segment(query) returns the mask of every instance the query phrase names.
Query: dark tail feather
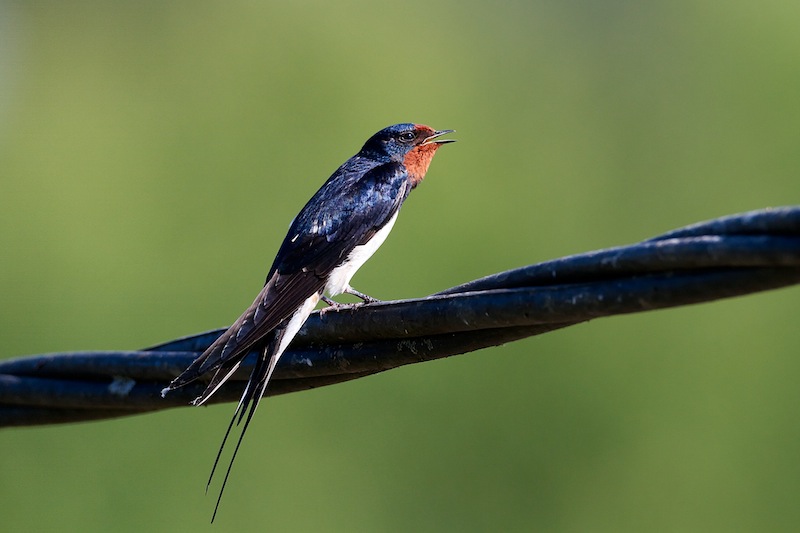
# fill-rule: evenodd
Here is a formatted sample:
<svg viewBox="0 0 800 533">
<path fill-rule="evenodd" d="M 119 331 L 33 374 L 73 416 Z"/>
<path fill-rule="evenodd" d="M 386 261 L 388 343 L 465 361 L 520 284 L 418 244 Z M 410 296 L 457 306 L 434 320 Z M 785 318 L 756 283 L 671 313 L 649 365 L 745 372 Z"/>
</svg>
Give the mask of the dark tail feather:
<svg viewBox="0 0 800 533">
<path fill-rule="evenodd" d="M 247 430 L 256 409 L 263 396 L 267 385 L 267 380 L 264 380 L 257 388 L 256 396 L 250 403 L 244 425 L 238 439 L 224 477 L 215 506 L 211 521 L 213 523 L 220 505 L 221 500 L 235 459 L 237 455 L 245 434 Z M 242 411 L 240 418 L 244 415 L 244 411 Z"/>
<path fill-rule="evenodd" d="M 206 373 L 217 370 L 211 383 L 225 380 L 231 373 L 224 368 L 229 369 L 235 365 L 237 367 L 248 351 L 246 350 L 238 357 L 227 360 L 220 356 L 227 342 L 231 335 L 231 331 L 227 330 L 208 347 L 205 352 L 196 358 L 182 373 L 172 380 L 168 386 L 161 391 L 162 398 L 171 391 L 182 387 L 193 382 Z"/>
<path fill-rule="evenodd" d="M 275 353 L 282 336 L 281 332 L 277 332 L 266 346 L 257 361 L 243 394 L 230 422 L 213 465 L 206 488 L 207 492 L 219 462 L 224 447 L 234 424 L 239 425 L 245 418 L 245 422 L 240 433 L 220 488 L 211 521 L 213 523 L 219 508 L 224 491 L 235 460 L 244 437 L 254 413 L 264 395 L 268 383 L 280 354 Z"/>
<path fill-rule="evenodd" d="M 256 362 L 255 366 L 247 383 L 242 396 L 237 406 L 225 433 L 214 462 L 209 476 L 206 488 L 207 493 L 211 483 L 223 451 L 228 438 L 235 423 L 237 424 L 241 423 L 242 417 L 254 399 L 252 391 L 264 371 L 264 361 L 266 354 L 269 349 L 270 343 L 263 350 L 261 355 Z"/>
<path fill-rule="evenodd" d="M 206 494 L 207 494 L 222 453 L 235 421 L 243 403 L 240 401 L 228 426 L 214 461 L 207 483 L 205 490 Z"/>
<path fill-rule="evenodd" d="M 239 367 L 246 356 L 248 352 L 246 351 L 234 359 L 227 361 L 217 368 L 209 383 L 203 393 L 191 402 L 195 406 L 199 406 L 206 402 L 235 372 Z"/>
</svg>

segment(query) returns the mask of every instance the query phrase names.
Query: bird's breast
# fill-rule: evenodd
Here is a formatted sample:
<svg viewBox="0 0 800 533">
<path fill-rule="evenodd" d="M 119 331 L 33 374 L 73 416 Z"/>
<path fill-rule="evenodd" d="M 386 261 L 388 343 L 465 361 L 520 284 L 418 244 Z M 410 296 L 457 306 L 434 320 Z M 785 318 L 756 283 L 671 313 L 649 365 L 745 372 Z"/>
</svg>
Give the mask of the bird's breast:
<svg viewBox="0 0 800 533">
<path fill-rule="evenodd" d="M 396 212 L 386 223 L 383 227 L 378 230 L 369 241 L 362 245 L 356 246 L 347 257 L 346 260 L 332 271 L 326 283 L 325 290 L 331 297 L 342 293 L 349 285 L 350 281 L 359 268 L 373 255 L 386 239 L 396 221 L 399 212 Z"/>
</svg>

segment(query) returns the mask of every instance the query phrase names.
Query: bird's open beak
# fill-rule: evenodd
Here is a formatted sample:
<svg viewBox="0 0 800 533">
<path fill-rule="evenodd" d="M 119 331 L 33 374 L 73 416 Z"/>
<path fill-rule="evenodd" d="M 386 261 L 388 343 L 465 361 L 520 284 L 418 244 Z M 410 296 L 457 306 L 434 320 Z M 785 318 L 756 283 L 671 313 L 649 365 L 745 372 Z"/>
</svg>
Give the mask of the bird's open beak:
<svg viewBox="0 0 800 533">
<path fill-rule="evenodd" d="M 449 133 L 453 133 L 455 130 L 449 129 L 451 130 L 440 130 L 436 131 L 431 135 L 423 140 L 422 145 L 433 144 L 442 144 L 456 142 L 456 139 L 438 139 L 439 137 Z"/>
</svg>

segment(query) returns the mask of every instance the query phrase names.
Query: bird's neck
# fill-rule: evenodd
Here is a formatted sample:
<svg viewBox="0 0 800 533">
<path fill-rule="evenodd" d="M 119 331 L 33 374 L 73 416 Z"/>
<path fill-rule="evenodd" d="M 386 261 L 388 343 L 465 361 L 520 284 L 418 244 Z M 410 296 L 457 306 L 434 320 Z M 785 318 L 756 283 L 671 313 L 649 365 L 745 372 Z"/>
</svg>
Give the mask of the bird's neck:
<svg viewBox="0 0 800 533">
<path fill-rule="evenodd" d="M 408 173 L 412 188 L 417 186 L 424 178 L 434 155 L 441 144 L 431 143 L 418 146 L 406 154 L 403 162 Z"/>
</svg>

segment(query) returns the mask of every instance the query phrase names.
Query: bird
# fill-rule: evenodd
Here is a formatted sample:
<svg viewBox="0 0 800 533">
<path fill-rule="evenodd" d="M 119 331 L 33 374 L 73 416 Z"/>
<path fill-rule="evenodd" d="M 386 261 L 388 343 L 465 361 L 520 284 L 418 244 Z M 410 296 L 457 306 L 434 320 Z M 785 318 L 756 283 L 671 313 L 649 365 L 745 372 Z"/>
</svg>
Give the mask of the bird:
<svg viewBox="0 0 800 533">
<path fill-rule="evenodd" d="M 253 302 L 239 318 L 161 392 L 161 396 L 210 375 L 206 388 L 191 404 L 202 405 L 235 373 L 248 353 L 257 350 L 259 354 L 220 446 L 206 486 L 207 493 L 233 425 L 244 422 L 222 483 L 212 518 L 213 523 L 233 464 L 244 436 L 280 358 L 320 300 L 330 306 L 320 311 L 344 307 L 331 298 L 344 293 L 354 295 L 366 304 L 377 300 L 350 287 L 351 279 L 384 242 L 394 225 L 401 207 L 411 191 L 421 183 L 437 150 L 442 146 L 456 140 L 440 138 L 454 130 L 436 130 L 423 124 L 401 123 L 384 128 L 369 138 L 357 154 L 350 158 L 331 175 L 294 218 L 272 264 L 263 287 Z"/>
</svg>

